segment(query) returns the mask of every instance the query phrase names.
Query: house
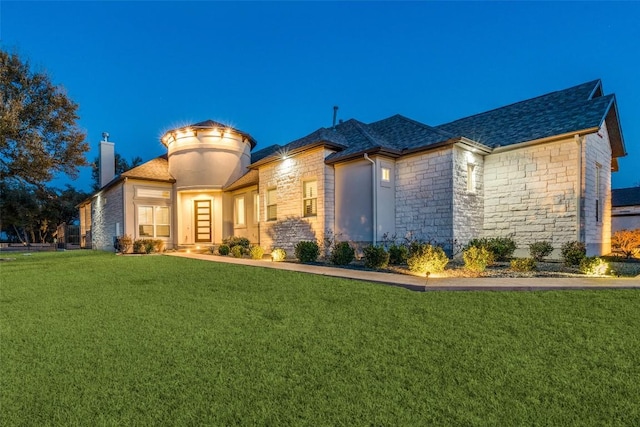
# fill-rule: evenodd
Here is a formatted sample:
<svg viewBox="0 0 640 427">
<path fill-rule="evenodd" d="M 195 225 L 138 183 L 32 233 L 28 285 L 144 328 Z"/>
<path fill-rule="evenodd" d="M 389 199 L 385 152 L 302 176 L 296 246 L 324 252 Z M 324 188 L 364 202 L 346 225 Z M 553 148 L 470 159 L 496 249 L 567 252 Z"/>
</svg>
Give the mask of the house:
<svg viewBox="0 0 640 427">
<path fill-rule="evenodd" d="M 634 187 L 612 190 L 612 233 L 621 230 L 631 230 L 640 229 L 640 186 Z"/>
<path fill-rule="evenodd" d="M 85 246 L 112 251 L 115 236 L 127 234 L 135 238 L 157 238 L 165 240 L 168 248 L 193 247 L 216 244 L 230 236 L 244 236 L 268 251 L 279 246 L 292 255 L 295 242 L 333 235 L 361 246 L 393 237 L 435 241 L 451 253 L 474 237 L 512 235 L 524 255 L 533 241 L 550 240 L 557 250 L 565 241 L 584 241 L 590 255 L 609 253 L 611 233 L 611 172 L 618 170 L 617 158 L 626 155 L 614 94 L 605 95 L 600 80 L 596 80 L 437 126 L 429 126 L 398 114 L 369 124 L 352 119 L 313 132 L 292 142 L 255 151 L 256 141 L 247 133 L 210 120 L 168 131 L 160 138 L 168 153 L 115 177 L 112 170 L 113 142 L 101 141 L 102 189 L 80 205 L 82 234 Z"/>
</svg>

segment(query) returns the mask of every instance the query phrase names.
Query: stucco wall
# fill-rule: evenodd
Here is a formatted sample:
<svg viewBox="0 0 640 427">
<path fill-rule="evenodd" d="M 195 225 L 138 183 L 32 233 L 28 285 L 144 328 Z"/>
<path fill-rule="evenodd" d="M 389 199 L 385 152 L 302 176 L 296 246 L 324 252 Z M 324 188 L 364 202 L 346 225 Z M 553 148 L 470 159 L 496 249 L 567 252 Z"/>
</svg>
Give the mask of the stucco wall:
<svg viewBox="0 0 640 427">
<path fill-rule="evenodd" d="M 230 206 L 231 206 L 229 215 L 224 215 L 226 221 L 228 220 L 233 226 L 233 235 L 237 237 L 243 237 L 248 238 L 251 242 L 256 244 L 259 243 L 259 224 L 255 214 L 255 195 L 258 194 L 257 186 L 252 186 L 231 192 L 230 197 Z M 236 203 L 235 198 L 240 197 L 244 198 L 244 217 L 245 221 L 244 225 L 239 225 L 235 224 L 236 214 Z"/>
<path fill-rule="evenodd" d="M 211 203 L 212 227 L 212 242 L 208 243 L 220 244 L 225 236 L 223 232 L 223 191 L 205 190 L 200 191 L 178 191 L 176 194 L 176 206 L 177 218 L 176 235 L 174 241 L 179 245 L 206 245 L 207 242 L 200 242 L 196 244 L 195 239 L 195 230 L 196 226 L 194 216 L 194 200 L 209 200 Z"/>
<path fill-rule="evenodd" d="M 114 244 L 114 237 L 121 235 L 124 226 L 123 205 L 123 183 L 118 183 L 106 191 L 98 193 L 93 199 L 91 204 L 92 208 L 91 214 L 92 222 L 91 232 L 92 244 L 93 249 L 109 251 L 115 251 Z"/>
<path fill-rule="evenodd" d="M 487 237 L 512 235 L 518 244 L 517 256 L 528 256 L 528 244 L 544 240 L 552 242 L 553 246 L 558 250 L 564 242 L 577 240 L 577 218 L 576 214 L 578 185 L 577 181 L 578 155 L 578 146 L 573 138 L 557 142 L 549 143 L 513 149 L 509 151 L 487 155 L 484 164 L 484 218 L 483 235 Z M 559 255 L 557 250 L 553 254 Z"/>
<path fill-rule="evenodd" d="M 133 239 L 146 238 L 139 235 L 137 210 L 137 206 L 169 206 L 171 224 L 170 237 L 156 237 L 165 242 L 165 248 L 170 249 L 174 247 L 174 238 L 176 234 L 175 221 L 175 211 L 173 208 L 173 201 L 174 197 L 172 184 L 150 181 L 128 179 L 124 184 L 123 188 L 125 197 L 125 203 L 124 210 L 125 220 L 122 235 L 126 234 L 132 237 Z M 158 190 L 168 192 L 169 198 L 146 197 L 142 197 L 135 191 L 138 189 Z"/>
<path fill-rule="evenodd" d="M 584 143 L 583 158 L 584 182 L 583 205 L 584 240 L 587 247 L 587 256 L 608 254 L 611 250 L 611 151 L 607 129 L 604 124 L 598 133 L 587 135 Z M 600 211 L 596 219 L 596 169 L 600 169 Z"/>
<path fill-rule="evenodd" d="M 218 189 L 235 181 L 247 172 L 247 167 L 250 163 L 250 146 L 249 142 L 244 141 L 242 136 L 233 132 L 224 133 L 221 138 L 219 133 L 212 130 L 198 132 L 196 137 L 192 132 L 186 133 L 168 145 L 168 155 L 169 171 L 176 180 L 175 186 L 178 190 L 199 188 Z"/>
<path fill-rule="evenodd" d="M 396 198 L 395 202 L 396 218 L 396 233 L 398 238 L 410 237 L 415 239 L 438 242 L 447 248 L 453 240 L 453 200 L 452 196 L 453 152 L 451 147 L 439 150 L 403 157 L 396 160 Z"/>
<path fill-rule="evenodd" d="M 377 211 L 376 224 L 377 228 L 376 239 L 376 243 L 380 243 L 385 237 L 389 238 L 395 234 L 395 217 L 396 213 L 395 204 L 395 193 L 396 173 L 395 160 L 383 157 L 375 157 L 377 172 L 376 179 L 377 195 L 376 199 Z M 382 180 L 382 168 L 390 168 L 390 181 L 386 182 Z"/>
<path fill-rule="evenodd" d="M 372 174 L 372 164 L 362 159 L 335 165 L 335 232 L 341 240 L 356 242 L 371 242 L 373 233 Z"/>
<path fill-rule="evenodd" d="M 285 249 L 290 257 L 294 257 L 294 245 L 300 240 L 317 240 L 321 243 L 326 231 L 325 225 L 327 202 L 325 198 L 325 185 L 332 182 L 324 177 L 329 170 L 324 163 L 324 159 L 327 152 L 324 148 L 320 147 L 259 167 L 260 221 L 260 244 L 265 250 L 270 251 L 276 247 Z M 312 217 L 303 217 L 303 181 L 317 180 L 317 215 Z M 266 221 L 267 189 L 277 189 L 277 221 Z"/>
</svg>

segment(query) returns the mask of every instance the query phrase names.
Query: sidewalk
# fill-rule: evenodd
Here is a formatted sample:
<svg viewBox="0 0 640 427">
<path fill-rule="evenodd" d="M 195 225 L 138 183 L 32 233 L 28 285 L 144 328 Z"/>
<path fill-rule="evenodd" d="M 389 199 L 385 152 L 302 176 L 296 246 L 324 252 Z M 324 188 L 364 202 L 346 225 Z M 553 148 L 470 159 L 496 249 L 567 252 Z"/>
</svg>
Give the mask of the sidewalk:
<svg viewBox="0 0 640 427">
<path fill-rule="evenodd" d="M 367 271 L 285 262 L 273 262 L 265 260 L 252 260 L 203 254 L 174 252 L 165 255 L 214 262 L 218 262 L 265 268 L 270 268 L 373 282 L 402 287 L 410 290 L 421 291 L 466 291 L 470 290 L 513 291 L 580 289 L 640 289 L 640 278 L 593 278 L 589 277 L 579 278 L 428 278 L 382 272 Z"/>
</svg>

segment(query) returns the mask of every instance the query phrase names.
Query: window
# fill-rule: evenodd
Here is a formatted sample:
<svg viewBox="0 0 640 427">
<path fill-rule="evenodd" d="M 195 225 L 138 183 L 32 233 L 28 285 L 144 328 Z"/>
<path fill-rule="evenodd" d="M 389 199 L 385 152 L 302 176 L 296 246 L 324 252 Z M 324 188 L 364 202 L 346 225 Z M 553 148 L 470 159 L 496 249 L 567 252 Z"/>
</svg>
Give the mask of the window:
<svg viewBox="0 0 640 427">
<path fill-rule="evenodd" d="M 467 191 L 472 193 L 475 192 L 476 187 L 475 170 L 475 165 L 471 163 L 467 163 Z"/>
<path fill-rule="evenodd" d="M 235 199 L 235 211 L 234 209 L 235 217 L 235 226 L 245 226 L 245 200 L 244 196 L 237 196 Z"/>
<path fill-rule="evenodd" d="M 169 207 L 159 206 L 138 206 L 138 233 L 140 237 L 170 237 L 170 222 Z"/>
<path fill-rule="evenodd" d="M 308 217 L 317 215 L 317 181 L 309 181 L 303 182 L 303 216 Z"/>
<path fill-rule="evenodd" d="M 170 191 L 168 190 L 157 189 L 141 188 L 136 188 L 136 197 L 143 198 L 155 198 L 170 199 Z"/>
<path fill-rule="evenodd" d="M 156 230 L 155 237 L 170 237 L 170 221 L 169 208 L 165 207 L 157 206 L 155 209 L 155 222 Z"/>
<path fill-rule="evenodd" d="M 384 182 L 390 182 L 390 168 L 384 167 L 382 167 L 381 170 L 381 180 Z"/>
<path fill-rule="evenodd" d="M 277 219 L 277 191 L 275 188 L 267 190 L 266 211 L 266 221 L 272 221 Z"/>
<path fill-rule="evenodd" d="M 596 222 L 601 222 L 602 218 L 601 209 L 602 209 L 601 190 L 601 172 L 602 166 L 596 162 L 595 177 L 595 212 Z"/>
<path fill-rule="evenodd" d="M 138 221 L 139 233 L 140 237 L 153 237 L 153 207 L 149 206 L 142 206 L 138 208 Z"/>
<path fill-rule="evenodd" d="M 254 205 L 253 204 L 254 219 L 254 223 L 259 223 L 260 219 L 260 198 L 258 193 L 254 193 L 253 195 L 253 199 Z"/>
</svg>

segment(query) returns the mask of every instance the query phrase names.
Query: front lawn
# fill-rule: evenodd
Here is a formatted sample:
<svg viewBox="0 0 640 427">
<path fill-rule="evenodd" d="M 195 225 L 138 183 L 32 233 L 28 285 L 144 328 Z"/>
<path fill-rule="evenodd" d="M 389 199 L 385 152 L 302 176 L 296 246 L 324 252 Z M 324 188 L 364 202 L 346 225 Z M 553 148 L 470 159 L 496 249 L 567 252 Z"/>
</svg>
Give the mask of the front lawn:
<svg viewBox="0 0 640 427">
<path fill-rule="evenodd" d="M 411 292 L 400 288 L 327 277 L 162 256 L 126 257 L 91 251 L 36 253 L 0 264 L 0 425 L 314 425 L 640 425 L 640 292 L 636 290 L 516 292 Z"/>
</svg>

